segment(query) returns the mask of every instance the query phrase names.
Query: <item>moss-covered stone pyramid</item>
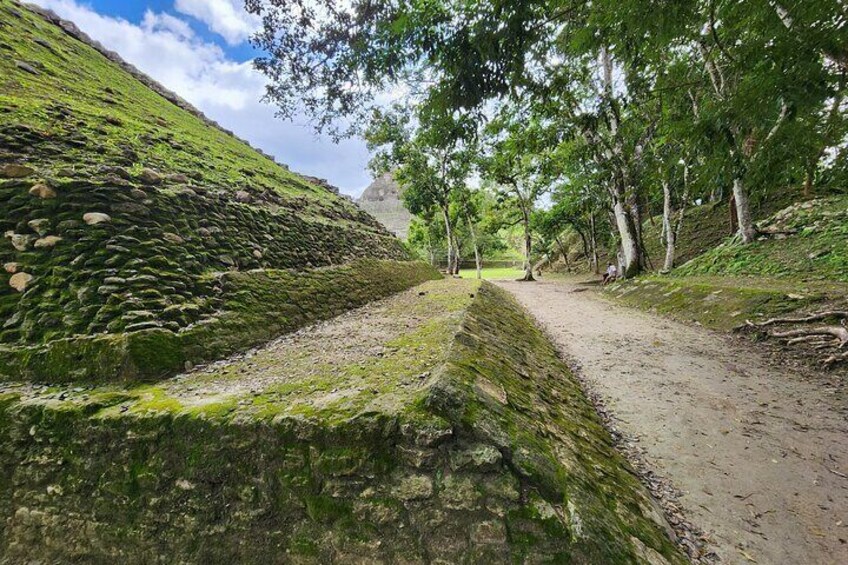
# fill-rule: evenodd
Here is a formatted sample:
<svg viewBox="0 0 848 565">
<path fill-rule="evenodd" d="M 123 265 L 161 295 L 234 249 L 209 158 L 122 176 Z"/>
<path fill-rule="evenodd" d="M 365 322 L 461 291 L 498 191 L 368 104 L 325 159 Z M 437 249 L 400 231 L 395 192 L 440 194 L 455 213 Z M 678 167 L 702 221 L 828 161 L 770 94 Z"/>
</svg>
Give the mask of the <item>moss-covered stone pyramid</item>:
<svg viewBox="0 0 848 565">
<path fill-rule="evenodd" d="M 206 119 L 186 103 L 89 40 L 71 24 L 47 13 L 2 0 L 0 6 L 0 227 L 0 376 L 52 379 L 155 377 L 249 346 L 309 321 L 326 317 L 433 276 L 432 271 L 411 262 L 401 244 L 378 223 L 346 199 L 290 171 Z M 346 268 L 354 261 L 366 261 L 357 269 Z M 311 272 L 299 279 L 293 272 Z"/>
<path fill-rule="evenodd" d="M 411 260 L 403 246 L 373 219 L 324 185 L 292 173 L 203 118 L 198 112 L 88 40 L 70 23 L 8 0 L 0 0 L 0 216 L 4 236 L 0 249 L 0 565 L 24 563 L 230 564 L 307 563 L 684 563 L 661 513 L 621 456 L 568 368 L 546 338 L 508 294 L 485 282 L 442 279 L 431 267 Z"/>
</svg>

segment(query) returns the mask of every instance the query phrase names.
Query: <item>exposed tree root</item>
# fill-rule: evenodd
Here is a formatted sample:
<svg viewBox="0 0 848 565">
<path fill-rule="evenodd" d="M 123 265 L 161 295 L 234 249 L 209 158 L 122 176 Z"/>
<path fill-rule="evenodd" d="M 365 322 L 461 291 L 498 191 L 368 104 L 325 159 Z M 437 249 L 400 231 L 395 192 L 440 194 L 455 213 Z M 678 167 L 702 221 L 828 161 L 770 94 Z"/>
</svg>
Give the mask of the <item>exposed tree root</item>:
<svg viewBox="0 0 848 565">
<path fill-rule="evenodd" d="M 753 327 L 764 327 L 779 324 L 784 324 L 807 323 L 832 318 L 837 318 L 848 319 L 848 311 L 823 311 L 809 316 L 798 318 L 774 318 L 761 322 L 757 323 L 746 320 L 746 326 Z"/>
<path fill-rule="evenodd" d="M 838 353 L 832 355 L 823 360 L 823 364 L 828 367 L 829 367 L 837 363 L 842 362 L 848 361 L 848 351 L 844 352 Z"/>
<path fill-rule="evenodd" d="M 528 270 L 525 270 L 525 274 L 522 278 L 516 279 L 516 282 L 535 282 L 536 279 L 533 276 L 532 271 Z"/>
<path fill-rule="evenodd" d="M 785 235 L 794 235 L 800 232 L 796 229 L 780 229 L 772 227 L 762 228 L 757 230 L 759 234 L 768 236 L 784 234 Z"/>
<path fill-rule="evenodd" d="M 817 335 L 811 335 L 807 336 L 803 336 L 790 339 L 787 343 L 789 345 L 796 345 L 802 343 L 810 343 L 814 348 L 821 346 L 829 347 L 833 345 L 830 340 L 826 340 L 823 336 Z"/>
<path fill-rule="evenodd" d="M 832 335 L 839 340 L 838 348 L 841 348 L 848 344 L 848 329 L 840 326 L 829 326 L 820 328 L 806 329 L 799 329 L 782 332 L 772 332 L 770 335 L 777 338 L 788 338 L 814 336 Z"/>
<path fill-rule="evenodd" d="M 747 329 L 756 330 L 772 338 L 785 339 L 788 346 L 804 345 L 811 349 L 824 355 L 822 362 L 825 367 L 830 367 L 838 363 L 848 361 L 848 351 L 842 351 L 848 344 L 848 329 L 845 324 L 848 320 L 848 311 L 836 310 L 829 310 L 801 317 L 772 318 L 761 322 L 753 322 L 748 320 L 736 330 Z M 841 325 L 834 325 L 809 328 L 798 328 L 781 331 L 764 332 L 764 328 L 779 325 L 798 325 L 830 319 L 842 319 Z"/>
</svg>

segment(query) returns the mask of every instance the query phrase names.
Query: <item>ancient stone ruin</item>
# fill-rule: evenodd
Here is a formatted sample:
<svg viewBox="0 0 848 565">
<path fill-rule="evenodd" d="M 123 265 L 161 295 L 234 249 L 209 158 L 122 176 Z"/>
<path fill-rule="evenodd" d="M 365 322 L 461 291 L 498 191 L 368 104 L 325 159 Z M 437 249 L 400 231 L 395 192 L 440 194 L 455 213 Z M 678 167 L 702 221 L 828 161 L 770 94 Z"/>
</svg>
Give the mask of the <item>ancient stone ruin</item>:
<svg viewBox="0 0 848 565">
<path fill-rule="evenodd" d="M 385 173 L 373 181 L 365 190 L 357 201 L 359 207 L 373 216 L 390 231 L 400 238 L 405 239 L 407 235 L 412 216 L 404 206 L 401 200 L 399 186 L 390 173 Z"/>
<path fill-rule="evenodd" d="M 451 563 L 468 562 L 683 563 L 660 512 L 619 454 L 573 375 L 523 310 L 503 290 L 475 281 L 442 280 L 430 266 L 410 260 L 402 244 L 371 216 L 327 188 L 287 170 L 209 122 L 91 43 L 68 22 L 9 0 L 0 0 L 0 224 L 0 485 L 0 563 L 44 562 L 197 563 Z"/>
</svg>

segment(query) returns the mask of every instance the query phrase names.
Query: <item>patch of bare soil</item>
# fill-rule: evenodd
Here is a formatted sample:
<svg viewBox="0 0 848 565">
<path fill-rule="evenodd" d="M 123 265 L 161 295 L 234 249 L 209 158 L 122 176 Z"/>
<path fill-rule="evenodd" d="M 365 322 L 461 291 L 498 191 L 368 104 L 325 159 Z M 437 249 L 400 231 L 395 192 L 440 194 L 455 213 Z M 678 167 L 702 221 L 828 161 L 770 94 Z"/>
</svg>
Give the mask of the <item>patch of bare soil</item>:
<svg viewBox="0 0 848 565">
<path fill-rule="evenodd" d="M 848 564 L 848 424 L 845 409 L 837 399 L 837 388 L 808 378 L 794 367 L 775 368 L 765 354 L 735 339 L 612 304 L 598 298 L 594 292 L 574 292 L 578 285 L 563 280 L 532 283 L 502 282 L 500 286 L 512 292 L 543 326 L 584 381 L 590 395 L 596 398 L 626 453 L 663 504 L 685 548 L 697 561 L 710 560 L 712 552 L 723 563 Z M 702 537 L 688 522 L 704 532 Z"/>
</svg>

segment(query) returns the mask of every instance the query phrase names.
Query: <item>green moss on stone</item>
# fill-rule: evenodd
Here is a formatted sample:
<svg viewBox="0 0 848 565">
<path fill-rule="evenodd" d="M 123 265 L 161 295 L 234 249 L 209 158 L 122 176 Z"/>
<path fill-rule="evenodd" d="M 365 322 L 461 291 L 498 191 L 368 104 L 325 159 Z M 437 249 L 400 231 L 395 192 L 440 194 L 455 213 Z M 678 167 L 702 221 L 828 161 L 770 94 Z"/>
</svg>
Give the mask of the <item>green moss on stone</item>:
<svg viewBox="0 0 848 565">
<path fill-rule="evenodd" d="M 159 328 L 120 334 L 62 339 L 36 346 L 0 347 L 0 379 L 58 382 L 103 381 L 150 381 L 172 375 L 185 368 L 187 362 L 193 364 L 214 360 L 261 343 L 310 323 L 323 320 L 440 275 L 424 263 L 369 260 L 360 260 L 346 265 L 302 272 L 267 270 L 225 274 L 220 280 L 223 288 L 220 311 L 178 332 Z"/>
<path fill-rule="evenodd" d="M 216 369 L 150 385 L 84 388 L 18 386 L 13 393 L 0 393 L 0 486 L 14 484 L 13 490 L 0 489 L 0 548 L 11 558 L 144 563 L 163 553 L 179 561 L 415 562 L 427 561 L 512 563 L 517 562 L 647 563 L 642 547 L 650 549 L 653 562 L 685 563 L 650 510 L 651 500 L 613 447 L 596 414 L 554 349 L 514 300 L 492 285 L 468 281 L 429 282 L 350 316 L 370 318 L 372 330 L 380 317 L 381 346 L 346 344 L 344 364 L 316 368 L 310 365 L 308 339 L 294 339 Z M 347 318 L 334 321 L 318 346 L 330 343 Z"/>
</svg>

